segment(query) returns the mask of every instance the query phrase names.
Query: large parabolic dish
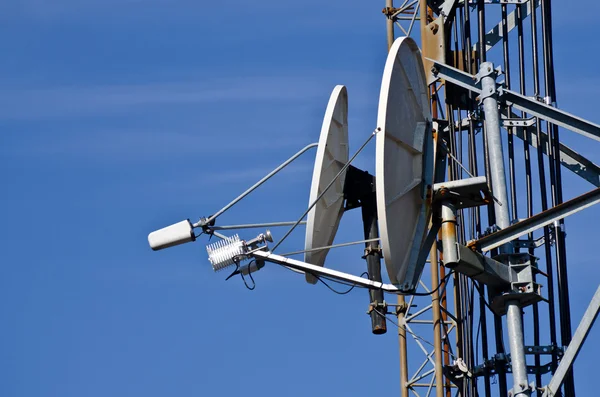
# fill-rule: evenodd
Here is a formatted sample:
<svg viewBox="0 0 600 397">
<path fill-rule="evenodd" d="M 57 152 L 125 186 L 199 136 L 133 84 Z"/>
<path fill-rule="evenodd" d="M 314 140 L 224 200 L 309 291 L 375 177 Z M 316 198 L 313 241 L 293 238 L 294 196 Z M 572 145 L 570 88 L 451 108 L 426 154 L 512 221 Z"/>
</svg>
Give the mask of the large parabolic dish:
<svg viewBox="0 0 600 397">
<path fill-rule="evenodd" d="M 348 100 L 346 86 L 338 85 L 334 89 L 330 97 L 322 125 L 316 157 L 309 199 L 309 205 L 314 202 L 348 161 L 349 157 L 348 132 Z M 305 250 L 331 245 L 333 241 L 343 214 L 345 172 L 335 182 L 307 215 Z M 305 253 L 304 261 L 313 265 L 323 266 L 329 249 Z M 313 285 L 317 280 L 313 275 L 306 273 L 306 280 Z"/>
<path fill-rule="evenodd" d="M 422 266 L 417 269 L 417 259 L 427 233 L 430 216 L 430 203 L 427 197 L 427 189 L 433 182 L 433 162 L 431 128 L 431 120 L 426 79 L 420 51 L 412 38 L 397 38 L 389 52 L 383 75 L 379 101 L 377 125 L 380 129 L 376 139 L 376 188 L 379 225 L 384 259 L 390 281 L 404 290 L 411 290 L 415 288 L 422 271 Z"/>
</svg>

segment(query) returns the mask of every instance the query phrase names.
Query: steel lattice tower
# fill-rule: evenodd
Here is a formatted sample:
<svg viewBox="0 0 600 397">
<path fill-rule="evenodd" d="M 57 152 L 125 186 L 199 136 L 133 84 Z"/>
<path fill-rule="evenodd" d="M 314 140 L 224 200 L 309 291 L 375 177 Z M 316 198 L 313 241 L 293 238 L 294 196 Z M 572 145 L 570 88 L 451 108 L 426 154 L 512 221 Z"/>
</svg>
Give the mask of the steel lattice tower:
<svg viewBox="0 0 600 397">
<path fill-rule="evenodd" d="M 430 256 L 431 270 L 420 282 L 425 291 L 432 291 L 442 280 L 441 289 L 429 298 L 413 298 L 407 302 L 399 295 L 397 310 L 399 326 L 401 396 L 431 394 L 434 389 L 437 396 L 451 396 L 459 386 L 463 396 L 492 395 L 507 396 L 512 383 L 506 376 L 511 370 L 510 359 L 504 342 L 506 326 L 502 318 L 488 311 L 486 286 L 458 273 L 445 283 L 447 269 L 439 263 L 437 250 L 433 248 Z M 432 67 L 432 60 L 454 67 L 475 76 L 483 62 L 491 62 L 503 72 L 505 87 L 552 106 L 556 105 L 552 40 L 552 13 L 550 0 L 479 0 L 471 2 L 434 0 L 397 1 L 387 0 L 383 12 L 386 16 L 388 47 L 392 44 L 395 34 L 412 35 L 420 43 L 426 71 Z M 510 222 L 529 217 L 563 202 L 561 166 L 574 170 L 586 170 L 577 174 L 599 187 L 597 166 L 562 144 L 557 126 L 507 106 L 501 108 Z M 570 343 L 572 332 L 569 311 L 569 296 L 564 221 L 560 221 L 519 241 L 517 250 L 539 257 L 538 267 L 545 274 L 546 302 L 537 303 L 526 309 L 526 339 L 534 342 L 525 346 L 530 377 L 538 387 L 544 385 L 555 370 L 563 348 Z M 491 176 L 490 155 L 480 101 L 451 83 L 432 79 L 430 86 L 431 106 L 439 137 L 448 149 L 446 180 L 456 180 L 471 176 Z M 462 210 L 457 214 L 458 240 L 464 244 L 494 230 L 498 225 L 498 216 L 492 203 L 487 208 Z M 564 395 L 575 396 L 572 372 L 564 381 Z M 471 376 L 455 366 L 456 371 L 448 371 L 453 365 L 453 356 L 462 359 Z M 434 347 L 424 345 L 415 334 L 424 335 L 433 332 Z M 411 338 L 418 348 L 410 350 Z M 417 300 L 421 310 L 411 308 Z M 419 350 L 423 352 L 422 360 L 417 357 Z M 492 20 L 494 29 L 486 30 Z M 540 326 L 550 331 L 541 333 Z"/>
</svg>

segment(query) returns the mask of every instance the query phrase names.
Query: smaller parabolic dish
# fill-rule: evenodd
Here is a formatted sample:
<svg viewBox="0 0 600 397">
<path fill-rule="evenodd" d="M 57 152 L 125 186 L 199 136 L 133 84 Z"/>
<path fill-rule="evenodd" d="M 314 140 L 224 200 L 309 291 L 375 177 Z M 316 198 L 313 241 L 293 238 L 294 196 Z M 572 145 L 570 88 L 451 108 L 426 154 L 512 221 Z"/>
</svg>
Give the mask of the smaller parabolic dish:
<svg viewBox="0 0 600 397">
<path fill-rule="evenodd" d="M 427 233 L 430 216 L 430 203 L 427 197 L 427 190 L 433 181 L 433 146 L 431 134 L 431 119 L 426 80 L 420 50 L 411 38 L 397 38 L 389 52 L 383 75 L 379 101 L 377 126 L 381 129 L 376 138 L 376 185 L 377 205 L 382 248 L 385 263 L 390 281 L 401 289 L 409 291 L 415 288 L 422 271 L 423 267 L 417 268 L 417 259 Z"/>
<path fill-rule="evenodd" d="M 348 100 L 346 86 L 338 85 L 334 89 L 330 97 L 326 110 L 319 139 L 310 192 L 309 205 L 314 202 L 348 161 L 349 157 L 348 132 Z M 344 211 L 344 190 L 345 174 L 343 172 L 307 215 L 305 250 L 321 247 L 328 246 L 332 244 Z M 303 260 L 311 265 L 323 266 L 329 250 L 325 249 L 306 253 Z M 307 282 L 314 284 L 318 281 L 313 275 L 306 273 Z"/>
</svg>

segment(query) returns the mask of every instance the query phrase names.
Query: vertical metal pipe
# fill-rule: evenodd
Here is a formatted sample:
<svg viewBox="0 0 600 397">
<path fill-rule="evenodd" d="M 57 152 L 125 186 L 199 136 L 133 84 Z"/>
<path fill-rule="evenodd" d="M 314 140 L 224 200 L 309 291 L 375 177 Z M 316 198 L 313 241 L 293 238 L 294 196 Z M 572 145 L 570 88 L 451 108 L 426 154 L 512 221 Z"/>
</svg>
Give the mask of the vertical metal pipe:
<svg viewBox="0 0 600 397">
<path fill-rule="evenodd" d="M 443 397 L 444 395 L 443 383 L 442 360 L 441 317 L 440 299 L 439 290 L 436 289 L 431 295 L 432 301 L 432 314 L 434 338 L 435 360 L 435 377 L 436 397 Z M 436 243 L 431 248 L 430 254 L 431 274 L 431 285 L 433 289 L 440 284 L 439 275 L 439 267 L 437 249 Z"/>
<path fill-rule="evenodd" d="M 546 270 L 548 283 L 548 294 L 550 329 L 551 343 L 555 346 L 557 341 L 556 334 L 555 309 L 554 300 L 554 281 L 552 263 L 551 244 L 545 243 Z M 542 211 L 548 210 L 545 166 L 543 156 L 543 143 L 541 139 L 541 131 L 540 120 L 536 118 L 536 135 L 538 143 L 537 153 L 540 184 L 541 203 Z M 538 45 L 537 14 L 533 8 L 531 18 L 532 30 L 533 77 L 534 89 L 534 95 L 540 96 Z M 561 311 L 560 321 L 561 329 L 561 337 L 565 327 L 565 321 L 564 312 Z M 544 227 L 544 237 L 546 242 L 550 242 L 550 233 L 548 227 Z M 549 142 L 546 142 L 547 148 L 547 152 L 552 158 L 552 149 Z M 562 287 L 559 279 L 559 306 L 563 303 L 560 297 Z M 560 259 L 557 257 L 557 269 L 560 273 Z M 553 365 L 556 365 L 556 359 L 553 355 Z M 560 255 L 565 250 L 558 250 Z"/>
<path fill-rule="evenodd" d="M 566 247 L 564 227 L 564 221 L 560 220 L 555 228 L 556 240 L 556 252 L 559 307 L 561 319 L 561 344 L 565 346 L 570 344 L 572 332 L 571 324 L 567 269 Z M 553 54 L 551 1 L 541 0 L 544 64 L 545 86 L 546 92 L 546 102 L 556 107 L 556 95 L 554 69 Z M 552 156 L 553 163 L 551 169 L 552 193 L 553 205 L 561 204 L 563 200 L 562 193 L 562 179 L 559 148 L 560 144 L 559 130 L 557 126 L 550 123 L 546 123 L 549 138 L 551 142 Z M 565 394 L 575 396 L 575 391 L 573 373 L 571 368 L 564 382 Z M 556 368 L 556 357 L 553 353 L 553 369 Z"/>
<path fill-rule="evenodd" d="M 489 154 L 490 171 L 492 187 L 495 199 L 494 209 L 497 226 L 503 229 L 510 226 L 510 219 L 508 207 L 509 202 L 508 197 L 500 125 L 494 68 L 492 62 L 486 62 L 481 64 L 479 72 L 481 77 L 481 81 L 483 104 L 483 108 L 485 116 L 486 136 Z M 506 253 L 511 253 L 510 246 L 503 246 L 502 251 Z"/>
<path fill-rule="evenodd" d="M 448 267 L 452 267 L 453 265 L 458 263 L 459 258 L 457 246 L 456 231 L 456 211 L 454 206 L 448 202 L 443 202 L 441 211 L 442 221 L 441 227 L 442 239 L 442 244 L 444 256 L 444 266 Z"/>
<path fill-rule="evenodd" d="M 481 64 L 479 73 L 481 80 L 483 105 L 484 109 L 489 152 L 490 172 L 492 179 L 492 184 L 496 202 L 494 206 L 497 226 L 504 229 L 510 225 L 510 220 L 502 143 L 500 131 L 498 104 L 496 94 L 495 72 L 492 63 L 486 62 Z M 514 397 L 529 395 L 527 372 L 523 342 L 522 319 L 521 309 L 516 301 L 507 303 L 507 328 L 509 339 L 514 387 L 513 392 Z M 501 247 L 501 252 L 509 254 L 513 252 L 511 243 Z"/>
<path fill-rule="evenodd" d="M 483 294 L 485 285 L 481 284 L 479 289 L 481 292 L 479 299 L 479 313 L 481 325 L 482 351 L 483 356 L 486 361 L 489 357 L 487 341 L 487 318 L 485 302 L 485 298 Z M 491 397 L 491 391 L 490 376 L 487 370 L 484 376 L 484 388 L 486 397 Z M 501 374 L 504 379 L 504 385 L 505 383 L 505 374 L 503 373 Z"/>
<path fill-rule="evenodd" d="M 497 315 L 493 315 L 494 325 L 494 333 L 496 348 L 497 353 L 502 352 L 505 356 L 506 354 L 505 348 L 503 342 L 503 331 L 502 318 Z M 508 396 L 508 390 L 506 372 L 501 365 L 498 369 L 498 379 L 499 391 L 501 396 Z"/>
<path fill-rule="evenodd" d="M 395 38 L 394 35 L 394 23 L 393 19 L 388 17 L 386 21 L 387 42 L 388 46 L 388 52 L 393 44 Z M 393 0 L 386 0 L 386 8 L 390 9 L 393 8 Z"/>
<path fill-rule="evenodd" d="M 522 316 L 521 309 L 518 301 L 509 301 L 506 306 L 507 310 L 507 327 L 511 356 L 511 363 L 514 382 L 513 391 L 513 397 L 519 397 L 530 396 L 530 391 L 528 381 L 527 369 L 525 357 Z"/>
<path fill-rule="evenodd" d="M 406 343 L 406 331 L 402 324 L 404 323 L 405 311 L 405 306 L 406 304 L 404 295 L 397 295 L 397 316 L 398 324 L 402 325 L 398 329 L 400 369 L 400 379 L 401 397 L 408 397 L 409 395 L 407 386 L 408 380 L 407 346 Z M 387 38 L 388 52 L 394 43 L 394 21 L 389 17 L 386 22 Z M 386 7 L 393 8 L 393 0 L 386 0 Z"/>
<path fill-rule="evenodd" d="M 477 0 L 478 25 L 478 54 L 480 63 L 486 62 L 486 46 L 485 35 L 486 31 L 485 30 L 485 0 Z"/>
<path fill-rule="evenodd" d="M 365 240 L 372 240 L 379 237 L 377 211 L 375 193 L 368 195 L 361 198 L 362 203 L 361 207 Z M 381 253 L 378 241 L 372 241 L 365 244 L 366 251 L 365 256 L 367 263 L 367 271 L 370 280 L 382 282 L 381 269 Z M 387 332 L 386 319 L 375 311 L 371 311 L 371 315 L 372 330 L 373 334 L 384 334 Z M 369 289 L 370 303 L 376 307 L 384 302 L 384 295 L 382 290 Z"/>
<path fill-rule="evenodd" d="M 518 219 L 517 192 L 516 191 L 516 176 L 514 160 L 514 139 L 513 128 L 509 127 L 507 130 L 508 134 L 508 148 L 509 170 L 510 193 L 511 201 L 511 207 L 512 211 L 511 216 L 513 220 Z M 509 46 L 507 20 L 507 8 L 506 4 L 502 4 L 501 7 L 502 26 L 504 67 L 505 81 L 507 89 L 511 89 L 511 75 Z M 511 117 L 512 106 L 506 106 L 506 117 Z"/>
</svg>

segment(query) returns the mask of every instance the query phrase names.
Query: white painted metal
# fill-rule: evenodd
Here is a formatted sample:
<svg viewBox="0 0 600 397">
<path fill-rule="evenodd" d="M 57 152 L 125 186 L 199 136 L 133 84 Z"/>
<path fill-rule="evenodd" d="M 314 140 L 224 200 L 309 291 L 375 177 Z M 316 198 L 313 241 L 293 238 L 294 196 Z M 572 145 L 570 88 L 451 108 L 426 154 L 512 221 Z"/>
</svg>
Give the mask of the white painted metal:
<svg viewBox="0 0 600 397">
<path fill-rule="evenodd" d="M 431 129 L 431 118 L 426 80 L 420 52 L 412 38 L 398 38 L 390 49 L 384 70 L 380 94 L 377 125 L 381 130 L 376 139 L 376 180 L 378 215 L 383 254 L 390 281 L 404 290 L 415 288 L 423 267 L 416 269 L 416 264 L 420 249 L 426 236 L 430 213 L 430 202 L 426 199 L 428 186 L 433 182 L 433 163 Z"/>
<path fill-rule="evenodd" d="M 151 248 L 155 251 L 193 241 L 195 240 L 193 229 L 189 220 L 185 220 L 155 231 L 148 235 L 148 241 Z"/>
<path fill-rule="evenodd" d="M 309 203 L 313 203 L 321 193 L 341 170 L 348 161 L 349 156 L 348 133 L 348 100 L 346 87 L 338 84 L 334 89 L 331 95 L 325 114 L 320 135 L 313 174 Z M 317 247 L 328 246 L 332 244 L 343 214 L 345 171 L 316 204 L 307 216 L 305 249 L 310 250 Z M 305 262 L 318 266 L 324 266 L 325 259 L 329 249 L 317 251 L 306 252 L 304 258 Z M 306 280 L 314 285 L 317 281 L 315 277 L 307 273 Z"/>
<path fill-rule="evenodd" d="M 360 277 L 346 273 L 310 264 L 279 255 L 266 251 L 259 250 L 248 254 L 256 259 L 258 259 L 282 265 L 291 269 L 303 271 L 307 274 L 311 273 L 317 276 L 327 277 L 353 284 L 360 287 L 375 289 L 379 289 L 391 293 L 400 293 L 399 289 L 394 285 L 370 280 L 366 278 Z"/>
</svg>

